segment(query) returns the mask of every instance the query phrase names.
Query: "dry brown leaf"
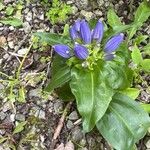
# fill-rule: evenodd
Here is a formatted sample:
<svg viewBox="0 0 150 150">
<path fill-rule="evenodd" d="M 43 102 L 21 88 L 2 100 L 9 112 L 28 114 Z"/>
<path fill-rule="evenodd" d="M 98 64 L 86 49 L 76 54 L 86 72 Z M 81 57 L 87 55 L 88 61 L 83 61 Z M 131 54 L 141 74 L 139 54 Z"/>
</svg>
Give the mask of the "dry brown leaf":
<svg viewBox="0 0 150 150">
<path fill-rule="evenodd" d="M 0 47 L 2 47 L 6 42 L 6 38 L 4 36 L 0 36 Z"/>
</svg>

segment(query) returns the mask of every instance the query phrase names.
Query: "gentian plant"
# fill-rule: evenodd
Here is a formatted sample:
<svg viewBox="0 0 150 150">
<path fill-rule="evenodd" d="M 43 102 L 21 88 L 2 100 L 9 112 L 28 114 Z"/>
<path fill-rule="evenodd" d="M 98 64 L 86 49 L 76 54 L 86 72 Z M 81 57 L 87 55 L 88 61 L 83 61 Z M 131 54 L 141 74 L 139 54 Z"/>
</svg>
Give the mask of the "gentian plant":
<svg viewBox="0 0 150 150">
<path fill-rule="evenodd" d="M 133 100 L 137 97 L 127 93 L 132 86 L 133 74 L 133 70 L 129 67 L 130 57 L 130 53 L 128 49 L 128 42 L 133 36 L 135 32 L 142 24 L 133 23 L 130 25 L 123 25 L 113 10 L 108 11 L 108 22 L 110 27 L 108 29 L 107 25 L 99 20 L 95 24 L 95 21 L 90 21 L 89 23 L 85 20 L 77 20 L 70 28 L 67 34 L 60 35 L 44 33 L 37 33 L 36 35 L 45 40 L 51 44 L 55 53 L 52 64 L 51 75 L 51 79 L 46 89 L 50 94 L 54 89 L 60 98 L 67 101 L 74 100 L 76 101 L 78 111 L 82 118 L 83 131 L 90 132 L 95 126 L 102 135 L 114 149 L 121 150 L 132 150 L 136 143 L 145 135 L 150 124 L 150 119 L 147 113 L 143 109 L 139 103 Z M 147 11 L 150 9 L 146 2 L 143 2 L 137 11 L 135 17 L 135 21 L 138 15 L 143 14 L 142 22 L 146 21 L 150 15 Z"/>
</svg>

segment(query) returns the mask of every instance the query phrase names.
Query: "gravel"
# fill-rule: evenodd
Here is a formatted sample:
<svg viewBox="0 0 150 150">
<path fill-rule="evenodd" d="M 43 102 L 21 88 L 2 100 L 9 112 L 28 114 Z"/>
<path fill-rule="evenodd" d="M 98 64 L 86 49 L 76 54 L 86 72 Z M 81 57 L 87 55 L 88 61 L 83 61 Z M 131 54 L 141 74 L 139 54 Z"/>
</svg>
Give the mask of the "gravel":
<svg viewBox="0 0 150 150">
<path fill-rule="evenodd" d="M 44 81 L 40 81 L 34 85 L 28 85 L 26 89 L 27 91 L 26 99 L 26 103 L 20 103 L 16 102 L 12 104 L 10 101 L 6 102 L 6 98 L 2 99 L 1 102 L 0 117 L 1 123 L 5 123 L 9 124 L 10 122 L 13 124 L 16 122 L 28 121 L 28 123 L 24 130 L 18 134 L 14 136 L 16 141 L 15 142 L 19 143 L 19 140 L 25 140 L 25 138 L 30 137 L 32 140 L 29 141 L 22 144 L 23 149 L 41 149 L 48 150 L 51 144 L 51 140 L 60 118 L 66 105 L 66 104 L 55 95 L 52 95 L 47 98 L 44 97 L 41 92 L 41 87 L 44 87 L 43 82 Z M 63 24 L 57 24 L 53 26 L 50 23 L 46 18 L 44 11 L 45 8 L 40 6 L 39 1 L 37 1 L 29 4 L 22 1 L 23 5 L 23 8 L 21 12 L 23 20 L 23 26 L 20 28 L 16 28 L 12 26 L 5 26 L 0 23 L 0 38 L 1 34 L 5 40 L 2 51 L 0 60 L 0 64 L 5 72 L 9 74 L 14 74 L 15 70 L 19 66 L 19 62 L 20 58 L 13 57 L 10 62 L 6 60 L 11 56 L 8 52 L 14 52 L 14 48 L 18 50 L 16 53 L 23 56 L 26 52 L 31 42 L 31 37 L 33 32 L 54 32 L 58 33 L 62 32 Z M 74 104 L 68 114 L 64 123 L 64 127 L 56 143 L 59 144 L 62 142 L 65 144 L 70 140 L 76 143 L 78 143 L 74 145 L 79 149 L 78 144 L 83 146 L 82 150 L 92 150 L 94 149 L 109 150 L 108 145 L 103 140 L 103 138 L 96 134 L 96 135 L 92 133 L 84 135 L 82 130 L 82 126 L 73 124 L 80 118 L 76 110 L 77 109 Z M 67 23 L 71 24 L 76 18 L 84 18 L 88 20 L 92 18 L 103 19 L 106 15 L 107 10 L 110 6 L 114 7 L 116 11 L 120 16 L 127 17 L 128 11 L 126 8 L 124 11 L 119 11 L 124 5 L 124 1 L 120 1 L 98 0 L 94 1 L 90 0 L 70 0 L 66 2 L 71 5 L 73 13 L 69 18 Z M 29 68 L 22 70 L 22 77 L 24 74 L 24 72 L 29 73 L 37 73 L 41 71 L 47 71 L 47 68 L 44 67 L 40 69 L 41 64 L 39 60 L 41 56 L 45 57 L 50 56 L 50 51 L 49 47 L 45 52 L 40 52 L 38 48 L 36 49 L 32 49 L 28 57 L 28 58 L 32 57 L 35 52 L 37 55 L 37 57 Z M 141 90 L 141 94 L 140 97 L 142 101 L 149 103 L 150 99 L 148 92 L 145 90 Z M 0 134 L 7 137 L 8 133 L 11 135 L 13 131 L 10 127 L 9 132 L 4 129 L 0 129 Z M 143 33 L 150 35 L 150 28 L 148 24 L 145 24 L 145 29 L 141 29 Z M 5 141 L 2 146 L 0 144 L 0 150 L 10 150 L 10 149 Z M 15 5 L 17 1 L 11 0 L 4 0 L 5 5 L 11 4 Z M 150 149 L 150 140 L 144 138 L 144 142 L 147 149 Z M 6 87 L 0 83 L 0 90 Z M 3 10 L 0 15 L 4 16 Z M 27 35 L 29 36 L 24 40 L 24 37 Z M 3 67 L 5 63 L 8 67 Z M 23 42 L 21 46 L 19 46 L 21 42 Z M 47 67 L 47 63 L 43 65 Z M 33 140 L 31 137 L 29 136 L 33 136 Z M 16 139 L 17 136 L 20 139 Z M 140 150 L 145 150 L 144 148 Z M 118 13 L 122 12 L 122 14 Z M 149 136 L 150 134 L 146 135 Z M 72 21 L 68 22 L 70 20 Z"/>
</svg>

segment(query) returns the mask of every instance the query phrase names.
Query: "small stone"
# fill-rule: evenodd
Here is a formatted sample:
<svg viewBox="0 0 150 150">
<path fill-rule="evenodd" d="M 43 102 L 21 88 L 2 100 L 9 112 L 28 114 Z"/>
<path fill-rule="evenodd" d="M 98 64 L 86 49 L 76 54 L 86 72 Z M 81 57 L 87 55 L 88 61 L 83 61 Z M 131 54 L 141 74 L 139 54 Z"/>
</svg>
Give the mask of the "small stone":
<svg viewBox="0 0 150 150">
<path fill-rule="evenodd" d="M 28 22 L 24 22 L 23 25 L 23 26 L 25 33 L 29 33 L 31 31 L 31 27 L 29 23 Z"/>
<path fill-rule="evenodd" d="M 30 22 L 32 19 L 32 13 L 30 12 L 28 12 L 26 16 L 26 21 Z"/>
<path fill-rule="evenodd" d="M 3 55 L 3 57 L 5 60 L 9 58 L 9 54 L 5 53 L 7 54 Z"/>
<path fill-rule="evenodd" d="M 44 20 L 44 13 L 38 16 L 40 20 Z"/>
<path fill-rule="evenodd" d="M 1 82 L 0 84 L 0 90 L 3 90 L 5 88 L 3 84 Z"/>
<path fill-rule="evenodd" d="M 72 6 L 72 13 L 75 14 L 78 12 L 78 8 L 76 6 Z"/>
<path fill-rule="evenodd" d="M 15 114 L 11 114 L 10 117 L 11 122 L 14 122 L 15 120 Z"/>
<path fill-rule="evenodd" d="M 145 145 L 146 145 L 146 147 L 150 149 L 150 140 L 148 140 Z"/>
<path fill-rule="evenodd" d="M 59 100 L 55 102 L 54 105 L 54 110 L 55 114 L 58 114 L 63 111 L 63 105 L 62 101 Z"/>
<path fill-rule="evenodd" d="M 5 114 L 2 110 L 0 113 L 0 120 L 4 120 L 6 116 L 6 112 Z"/>
<path fill-rule="evenodd" d="M 75 2 L 78 8 L 82 10 L 85 9 L 89 8 L 88 7 L 88 3 L 89 5 L 88 0 L 76 0 L 76 2 Z"/>
<path fill-rule="evenodd" d="M 18 49 L 18 54 L 21 55 L 25 55 L 28 50 L 28 48 L 23 48 L 19 50 Z"/>
<path fill-rule="evenodd" d="M 83 134 L 80 128 L 78 126 L 74 128 L 72 132 L 72 137 L 73 141 L 77 142 L 81 141 L 82 137 L 83 139 Z"/>
<path fill-rule="evenodd" d="M 0 135 L 4 135 L 6 133 L 5 129 L 0 129 Z M 0 148 L 0 150 L 1 150 L 1 149 Z"/>
<path fill-rule="evenodd" d="M 26 8 L 24 11 L 25 15 L 26 14 L 29 12 L 29 8 Z"/>
<path fill-rule="evenodd" d="M 8 44 L 11 49 L 15 48 L 14 47 L 14 42 L 13 41 L 9 41 Z"/>
<path fill-rule="evenodd" d="M 15 119 L 19 121 L 25 121 L 25 116 L 22 114 L 16 114 L 16 115 Z"/>
<path fill-rule="evenodd" d="M 39 112 L 39 118 L 41 119 L 45 119 L 45 111 L 41 110 Z"/>
<path fill-rule="evenodd" d="M 37 88 L 38 89 L 33 89 L 29 91 L 29 96 L 30 98 L 35 97 L 40 97 L 41 95 L 41 90 Z"/>
<path fill-rule="evenodd" d="M 68 120 L 66 125 L 69 130 L 73 128 L 74 126 L 73 122 L 69 120 Z"/>
<path fill-rule="evenodd" d="M 98 10 L 95 10 L 94 13 L 98 16 L 102 16 L 102 11 Z"/>
<path fill-rule="evenodd" d="M 11 109 L 11 103 L 10 102 L 6 102 L 3 106 L 3 112 L 6 112 Z"/>
<path fill-rule="evenodd" d="M 92 18 L 93 14 L 92 12 L 88 12 L 84 10 L 80 10 L 82 11 L 80 12 L 82 16 L 83 15 L 86 19 L 88 21 Z"/>
<path fill-rule="evenodd" d="M 104 4 L 104 0 L 97 0 L 98 6 L 100 7 Z"/>
<path fill-rule="evenodd" d="M 78 115 L 76 111 L 73 111 L 69 116 L 68 118 L 71 120 L 77 120 L 78 119 Z"/>
<path fill-rule="evenodd" d="M 70 0 L 66 2 L 68 5 L 75 3 L 71 0 Z"/>
<path fill-rule="evenodd" d="M 13 28 L 15 27 L 11 26 L 8 28 L 12 31 L 15 29 Z"/>
</svg>

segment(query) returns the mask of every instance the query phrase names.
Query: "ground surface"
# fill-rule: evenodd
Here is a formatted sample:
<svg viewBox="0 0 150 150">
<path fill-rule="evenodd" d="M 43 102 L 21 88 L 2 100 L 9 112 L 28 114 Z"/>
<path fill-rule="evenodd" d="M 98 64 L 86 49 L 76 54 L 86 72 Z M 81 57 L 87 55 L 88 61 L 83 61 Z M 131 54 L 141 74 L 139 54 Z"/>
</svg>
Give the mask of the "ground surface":
<svg viewBox="0 0 150 150">
<path fill-rule="evenodd" d="M 14 146 L 20 150 L 31 150 L 29 149 L 45 150 L 54 149 L 53 144 L 55 148 L 62 143 L 66 144 L 70 139 L 75 147 L 75 149 L 90 150 L 109 150 L 111 149 L 107 142 L 95 131 L 85 135 L 82 131 L 80 116 L 76 110 L 76 106 L 73 102 L 64 123 L 64 126 L 58 138 L 55 142 L 52 142 L 53 135 L 63 111 L 67 103 L 62 102 L 55 94 L 47 96 L 41 94 L 41 89 L 45 86 L 47 82 L 46 78 L 49 77 L 50 63 L 52 54 L 51 53 L 51 47 L 47 47 L 43 52 L 40 47 L 32 48 L 24 64 L 21 74 L 21 79 L 26 86 L 26 103 L 15 102 L 12 106 L 12 102 L 7 100 L 7 98 L 1 91 L 0 96 L 1 103 L 0 106 L 0 136 L 9 139 L 0 145 L 0 150 L 10 150 L 9 146 Z M 19 16 L 23 21 L 23 27 L 17 28 L 10 26 L 4 25 L 0 23 L 0 71 L 5 73 L 10 76 L 14 74 L 19 65 L 19 61 L 25 53 L 31 42 L 32 33 L 39 31 L 46 31 L 50 32 L 61 33 L 64 26 L 64 24 L 60 23 L 53 25 L 45 18 L 45 7 L 37 0 L 33 0 L 31 4 L 30 0 L 21 2 L 23 7 Z M 74 12 L 69 17 L 66 22 L 70 24 L 77 18 L 85 17 L 88 21 L 91 18 L 106 18 L 106 12 L 110 6 L 114 7 L 116 11 L 123 21 L 129 23 L 133 16 L 133 12 L 137 7 L 140 1 L 136 1 L 130 6 L 128 0 L 117 1 L 115 0 L 97 0 L 92 1 L 84 0 L 70 0 L 65 2 L 72 6 Z M 146 137 L 141 140 L 138 144 L 138 150 L 150 150 L 150 145 L 149 132 Z M 141 90 L 140 99 L 148 103 L 150 100 L 150 96 L 146 90 L 145 83 L 137 85 Z M 27 120 L 27 123 L 24 130 L 18 133 L 13 135 L 13 132 L 17 122 L 23 122 Z M 144 33 L 150 36 L 150 22 L 146 22 L 139 33 Z M 4 5 L 7 6 L 11 5 L 15 6 L 18 2 L 14 0 L 4 0 Z M 148 83 L 150 80 L 148 75 L 143 75 L 144 80 Z M 4 17 L 6 15 L 4 9 L 0 13 L 0 17 Z M 0 90 L 5 89 L 5 84 L 0 83 Z M 23 81 L 27 75 L 30 75 L 27 81 Z M 48 60 L 44 59 L 48 57 L 50 58 Z M 33 78 L 34 80 L 28 80 Z"/>
</svg>

